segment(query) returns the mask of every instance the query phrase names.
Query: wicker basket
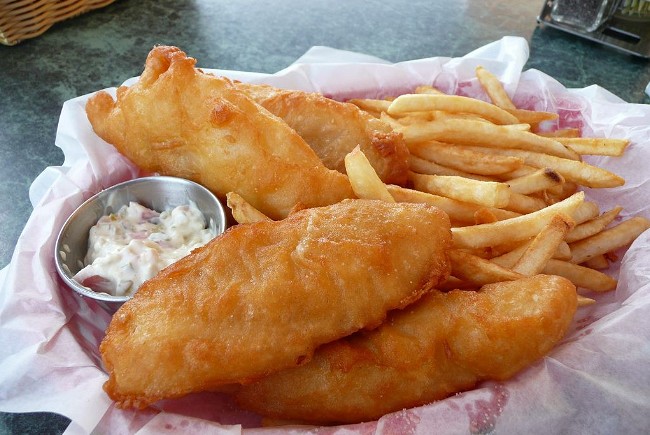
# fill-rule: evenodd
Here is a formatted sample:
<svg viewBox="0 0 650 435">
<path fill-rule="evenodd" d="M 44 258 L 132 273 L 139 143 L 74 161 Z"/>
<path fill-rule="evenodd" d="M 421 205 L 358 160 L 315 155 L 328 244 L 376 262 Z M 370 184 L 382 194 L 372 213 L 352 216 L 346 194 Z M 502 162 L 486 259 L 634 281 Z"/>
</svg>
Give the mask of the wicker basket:
<svg viewBox="0 0 650 435">
<path fill-rule="evenodd" d="M 91 10 L 106 6 L 116 0 L 0 0 L 0 43 L 7 45 L 14 45 L 23 40 L 39 36 L 56 23 L 81 14 Z"/>
</svg>

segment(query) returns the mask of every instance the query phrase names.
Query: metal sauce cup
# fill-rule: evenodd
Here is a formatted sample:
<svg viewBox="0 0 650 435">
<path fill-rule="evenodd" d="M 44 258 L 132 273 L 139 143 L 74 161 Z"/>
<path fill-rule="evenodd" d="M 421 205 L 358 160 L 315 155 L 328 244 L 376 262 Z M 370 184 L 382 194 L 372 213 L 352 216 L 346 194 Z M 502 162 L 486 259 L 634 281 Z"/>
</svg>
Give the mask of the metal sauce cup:
<svg viewBox="0 0 650 435">
<path fill-rule="evenodd" d="M 118 211 L 121 207 L 133 202 L 137 202 L 148 208 L 161 212 L 162 211 L 193 202 L 203 214 L 210 228 L 218 235 L 224 232 L 226 225 L 226 216 L 221 202 L 206 188 L 194 182 L 179 178 L 164 176 L 152 176 L 130 180 L 116 185 L 104 190 L 87 200 L 71 214 L 64 224 L 57 238 L 54 255 L 57 272 L 66 284 L 79 295 L 95 300 L 103 308 L 112 314 L 132 296 L 115 296 L 105 293 L 96 292 L 74 280 L 73 276 L 85 266 L 84 259 L 88 249 L 89 231 L 101 217 Z"/>
</svg>

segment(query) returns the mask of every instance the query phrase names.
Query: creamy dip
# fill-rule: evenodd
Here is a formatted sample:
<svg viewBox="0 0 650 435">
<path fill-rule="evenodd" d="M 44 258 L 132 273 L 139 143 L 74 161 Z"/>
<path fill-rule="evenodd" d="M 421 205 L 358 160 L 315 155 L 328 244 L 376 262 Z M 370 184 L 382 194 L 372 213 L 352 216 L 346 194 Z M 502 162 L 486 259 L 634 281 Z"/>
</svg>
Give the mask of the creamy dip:
<svg viewBox="0 0 650 435">
<path fill-rule="evenodd" d="M 162 269 L 188 254 L 194 249 L 205 244 L 216 236 L 216 231 L 206 227 L 205 218 L 199 209 L 192 203 L 159 213 L 132 201 L 128 206 L 124 206 L 116 213 L 104 216 L 91 229 L 89 234 L 88 249 L 85 259 L 85 267 L 75 275 L 74 279 L 83 285 L 96 291 L 118 296 L 133 295 L 143 282 L 154 276 Z"/>
</svg>

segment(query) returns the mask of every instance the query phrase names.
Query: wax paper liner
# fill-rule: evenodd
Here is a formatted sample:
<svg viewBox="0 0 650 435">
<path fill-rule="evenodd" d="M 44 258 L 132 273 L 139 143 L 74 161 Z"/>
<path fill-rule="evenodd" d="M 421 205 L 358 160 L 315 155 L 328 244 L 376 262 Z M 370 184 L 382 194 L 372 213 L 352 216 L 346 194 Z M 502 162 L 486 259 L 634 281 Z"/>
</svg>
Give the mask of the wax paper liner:
<svg viewBox="0 0 650 435">
<path fill-rule="evenodd" d="M 103 188 L 140 175 L 138 169 L 93 133 L 83 110 L 88 95 L 64 103 L 55 142 L 66 154 L 63 166 L 47 168 L 33 183 L 29 194 L 35 208 L 19 240 L 10 265 L 2 271 L 2 290 L 0 294 L 0 410 L 8 412 L 50 411 L 73 419 L 66 433 L 295 433 L 386 434 L 401 433 L 477 434 L 498 433 L 643 433 L 650 421 L 650 233 L 643 234 L 608 272 L 620 280 L 616 291 L 594 296 L 596 305 L 580 308 L 566 338 L 549 355 L 506 382 L 484 382 L 474 389 L 428 405 L 389 414 L 376 421 L 337 427 L 260 427 L 260 417 L 237 408 L 226 395 L 203 393 L 156 404 L 156 408 L 140 411 L 116 409 L 100 387 L 106 379 L 96 349 L 110 316 L 92 303 L 73 295 L 57 277 L 53 259 L 54 240 L 65 219 L 82 201 Z M 473 73 L 480 64 L 498 76 L 518 107 L 559 112 L 561 119 L 547 128 L 580 127 L 585 135 L 629 138 L 632 142 L 623 158 L 593 157 L 587 160 L 626 177 L 625 187 L 586 191 L 588 199 L 599 202 L 602 211 L 619 204 L 625 207 L 622 219 L 635 215 L 650 217 L 650 185 L 647 164 L 650 160 L 650 107 L 626 103 L 599 86 L 569 90 L 550 77 L 536 70 L 522 71 L 528 57 L 528 46 L 522 38 L 506 37 L 459 58 L 435 57 L 393 64 L 371 56 L 315 46 L 290 67 L 273 75 L 221 70 L 208 70 L 240 80 L 318 92 L 342 100 L 354 97 L 382 97 L 410 91 L 419 84 L 433 84 L 444 91 L 487 100 Z"/>
</svg>

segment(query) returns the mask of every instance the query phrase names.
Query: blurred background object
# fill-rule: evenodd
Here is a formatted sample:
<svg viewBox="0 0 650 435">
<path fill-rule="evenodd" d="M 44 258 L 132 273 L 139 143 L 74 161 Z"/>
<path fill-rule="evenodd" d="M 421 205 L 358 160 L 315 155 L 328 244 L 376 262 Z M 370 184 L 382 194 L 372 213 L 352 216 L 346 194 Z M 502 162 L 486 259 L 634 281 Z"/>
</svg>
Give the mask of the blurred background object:
<svg viewBox="0 0 650 435">
<path fill-rule="evenodd" d="M 650 20 L 650 1 L 646 0 L 622 0 L 617 12 L 616 11 L 617 16 L 623 17 L 629 19 L 646 21 Z"/>
<path fill-rule="evenodd" d="M 555 0 L 551 8 L 550 16 L 553 21 L 575 27 L 588 32 L 592 32 L 600 28 L 614 13 L 619 5 L 620 0 Z"/>
<path fill-rule="evenodd" d="M 542 10 L 538 18 L 538 22 L 557 29 L 622 51 L 628 54 L 645 58 L 650 58 L 650 27 L 646 21 L 650 16 L 650 2 L 643 0 L 548 0 L 544 2 Z"/>
</svg>

